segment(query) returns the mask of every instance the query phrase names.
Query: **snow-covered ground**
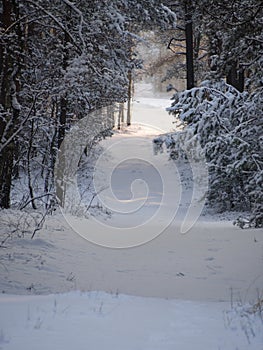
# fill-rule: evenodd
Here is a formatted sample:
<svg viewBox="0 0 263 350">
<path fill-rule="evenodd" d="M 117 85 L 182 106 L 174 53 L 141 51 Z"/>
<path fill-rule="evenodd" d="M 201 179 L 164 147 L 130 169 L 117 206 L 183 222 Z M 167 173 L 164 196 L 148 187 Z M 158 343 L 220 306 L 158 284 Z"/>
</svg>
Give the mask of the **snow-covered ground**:
<svg viewBox="0 0 263 350">
<path fill-rule="evenodd" d="M 165 153 L 155 156 L 152 152 L 152 136 L 172 130 L 172 120 L 163 109 L 170 103 L 167 99 L 154 99 L 146 98 L 137 98 L 133 108 L 134 120 L 140 123 L 127 130 L 120 131 L 111 139 L 103 142 L 102 146 L 108 152 L 100 160 L 96 169 L 98 177 L 104 172 L 108 163 L 119 164 L 118 169 L 113 173 L 112 188 L 121 205 L 117 207 L 118 213 L 110 215 L 101 214 L 94 220 L 92 216 L 87 219 L 57 212 L 47 218 L 42 230 L 31 240 L 30 235 L 36 214 L 19 212 L 14 210 L 1 211 L 0 229 L 1 241 L 10 234 L 0 249 L 0 349 L 81 349 L 174 350 L 263 349 L 263 327 L 262 314 L 252 312 L 252 305 L 262 298 L 263 288 L 263 239 L 261 230 L 250 229 L 242 230 L 233 226 L 231 221 L 221 216 L 201 215 L 197 222 L 193 222 L 188 232 L 182 232 L 182 222 L 190 205 L 194 202 L 190 218 L 198 214 L 203 205 L 203 201 L 192 201 L 192 174 L 189 164 L 181 163 L 174 165 L 169 162 Z M 102 191 L 104 201 L 114 206 L 112 193 Z M 131 229 L 135 236 L 146 221 L 146 228 L 137 241 L 132 241 Z M 115 249 L 124 245 L 126 231 L 129 242 L 125 249 Z M 163 186 L 170 188 L 174 183 L 174 188 L 162 195 Z M 122 150 L 130 157 L 132 162 L 122 158 Z M 158 172 L 153 176 L 151 170 L 153 165 Z M 135 182 L 140 175 L 143 182 Z M 114 145 L 119 145 L 117 152 Z"/>
<path fill-rule="evenodd" d="M 2 295 L 0 301 L 1 315 L 0 348 L 8 350 L 18 350 L 22 349 L 31 350 L 43 350 L 50 349 L 55 350 L 74 349 L 83 350 L 92 349 L 107 350 L 111 349 L 118 350 L 193 350 L 215 350 L 219 349 L 226 350 L 238 349 L 243 350 L 251 349 L 258 350 L 262 349 L 262 325 L 253 314 L 238 309 L 227 312 L 230 304 L 224 303 L 199 303 L 191 301 L 175 300 L 168 300 L 157 298 L 146 298 L 94 292 L 88 293 L 73 292 L 68 294 L 43 296 L 16 296 Z"/>
</svg>

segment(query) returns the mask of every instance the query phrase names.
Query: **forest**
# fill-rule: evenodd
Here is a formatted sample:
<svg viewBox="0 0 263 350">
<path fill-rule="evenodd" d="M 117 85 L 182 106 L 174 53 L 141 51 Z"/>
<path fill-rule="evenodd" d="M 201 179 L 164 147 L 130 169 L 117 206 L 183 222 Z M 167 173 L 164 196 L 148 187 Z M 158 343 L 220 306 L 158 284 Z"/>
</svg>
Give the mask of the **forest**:
<svg viewBox="0 0 263 350">
<path fill-rule="evenodd" d="M 204 350 L 218 349 L 260 350 L 263 343 L 263 94 L 263 1 L 257 0 L 0 0 L 0 350 L 54 349 L 139 350 Z"/>
<path fill-rule="evenodd" d="M 44 207 L 48 211 L 62 199 L 57 196 L 54 181 L 54 171 L 60 148 L 67 133 L 79 121 L 91 113 L 105 109 L 109 112 L 96 114 L 100 125 L 98 135 L 94 135 L 94 142 L 110 133 L 113 126 L 111 111 L 131 99 L 130 82 L 136 71 L 142 69 L 143 61 L 136 55 L 136 45 L 142 42 L 141 32 L 156 31 L 163 40 L 167 40 L 167 50 L 173 51 L 174 57 L 164 79 L 183 78 L 186 82 L 186 90 L 177 92 L 175 85 L 168 87 L 175 92 L 169 112 L 173 114 L 182 128 L 181 132 L 171 133 L 154 140 L 161 147 L 166 146 L 172 159 L 180 156 L 182 138 L 189 143 L 200 142 L 209 170 L 208 203 L 220 210 L 246 212 L 246 218 L 240 217 L 235 221 L 238 226 L 263 227 L 263 115 L 263 88 L 262 67 L 263 63 L 262 4 L 260 0 L 209 1 L 135 0 L 98 1 L 40 0 L 2 0 L 0 6 L 1 35 L 0 40 L 0 208 L 15 207 L 19 209 Z M 22 176 L 28 183 L 17 201 L 16 182 Z"/>
</svg>

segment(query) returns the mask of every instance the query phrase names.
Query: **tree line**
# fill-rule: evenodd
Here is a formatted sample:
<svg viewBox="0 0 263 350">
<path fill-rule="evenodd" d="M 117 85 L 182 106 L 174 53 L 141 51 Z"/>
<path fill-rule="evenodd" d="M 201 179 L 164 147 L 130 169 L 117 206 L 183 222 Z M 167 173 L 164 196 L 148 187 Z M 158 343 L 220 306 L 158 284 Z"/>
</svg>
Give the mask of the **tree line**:
<svg viewBox="0 0 263 350">
<path fill-rule="evenodd" d="M 263 125 L 262 118 L 263 92 L 262 67 L 263 63 L 262 2 L 258 0 L 209 1 L 205 0 L 149 0 L 83 1 L 55 0 L 51 2 L 46 0 L 2 0 L 0 4 L 0 63 L 0 208 L 7 208 L 11 206 L 13 185 L 17 178 L 24 176 L 27 180 L 27 187 L 20 207 L 31 205 L 35 209 L 39 202 L 35 199 L 36 193 L 45 196 L 45 205 L 49 205 L 48 198 L 54 187 L 54 167 L 60 147 L 68 130 L 78 121 L 92 111 L 118 103 L 122 104 L 130 98 L 132 72 L 143 65 L 137 57 L 135 47 L 141 30 L 159 30 L 173 34 L 166 45 L 174 52 L 175 60 L 167 70 L 166 78 L 184 77 L 187 83 L 185 91 L 175 93 L 170 111 L 182 123 L 188 142 L 198 139 L 207 160 L 210 184 L 208 196 L 210 204 L 222 210 L 243 210 L 251 213 L 247 221 L 239 219 L 239 225 L 262 227 L 263 223 L 262 193 L 263 175 L 263 141 L 262 137 Z M 163 140 L 169 148 L 172 157 L 176 156 L 181 133 L 174 133 Z M 36 172 L 42 180 L 40 189 L 34 182 Z"/>
<path fill-rule="evenodd" d="M 45 194 L 52 192 L 54 176 L 54 166 L 59 149 L 67 132 L 73 124 L 91 112 L 116 103 L 122 103 L 128 99 L 131 72 L 142 64 L 132 49 L 139 37 L 138 30 L 158 27 L 164 30 L 174 25 L 175 18 L 170 9 L 156 0 L 145 1 L 139 0 L 94 1 L 44 0 L 2 0 L 0 6 L 1 35 L 0 40 L 0 86 L 1 90 L 0 99 L 0 208 L 9 208 L 12 201 L 12 189 L 14 181 L 21 176 L 26 176 L 28 184 L 21 206 L 30 203 L 35 209 L 37 206 L 34 191 Z M 36 188 L 33 177 L 37 169 L 42 181 L 43 188 Z"/>
</svg>

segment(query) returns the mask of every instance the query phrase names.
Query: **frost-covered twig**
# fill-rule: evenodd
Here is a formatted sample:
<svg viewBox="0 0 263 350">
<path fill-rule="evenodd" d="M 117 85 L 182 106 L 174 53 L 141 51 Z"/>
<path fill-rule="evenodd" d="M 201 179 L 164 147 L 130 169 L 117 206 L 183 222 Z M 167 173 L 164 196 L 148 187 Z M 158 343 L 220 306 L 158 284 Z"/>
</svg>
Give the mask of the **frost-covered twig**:
<svg viewBox="0 0 263 350">
<path fill-rule="evenodd" d="M 93 200 L 103 191 L 109 187 L 107 186 L 108 187 L 104 187 L 99 191 L 95 193 L 93 193 L 92 197 L 86 209 L 86 212 L 88 212 L 91 207 Z"/>
<path fill-rule="evenodd" d="M 48 215 L 49 211 L 50 210 L 46 210 L 41 219 L 38 223 L 32 234 L 31 239 L 33 239 L 36 233 L 37 232 L 42 229 L 47 215 Z"/>
<path fill-rule="evenodd" d="M 65 4 L 69 6 L 77 13 L 80 18 L 79 31 L 78 29 L 79 36 L 82 42 L 83 47 L 82 52 L 83 52 L 86 47 L 86 44 L 82 33 L 83 29 L 84 20 L 82 11 L 78 9 L 75 5 L 75 4 L 70 1 L 66 0 L 62 0 Z"/>
</svg>

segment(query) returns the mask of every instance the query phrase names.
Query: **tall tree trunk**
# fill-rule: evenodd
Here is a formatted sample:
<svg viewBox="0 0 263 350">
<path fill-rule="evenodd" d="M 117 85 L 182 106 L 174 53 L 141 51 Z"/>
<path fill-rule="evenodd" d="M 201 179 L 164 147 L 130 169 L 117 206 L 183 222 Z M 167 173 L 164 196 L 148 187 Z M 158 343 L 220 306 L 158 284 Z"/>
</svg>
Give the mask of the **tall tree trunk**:
<svg viewBox="0 0 263 350">
<path fill-rule="evenodd" d="M 58 147 L 59 149 L 64 139 L 66 130 L 67 117 L 68 99 L 66 94 L 60 98 L 60 111 L 59 118 L 58 139 Z M 62 67 L 64 71 L 66 71 L 68 67 L 69 55 L 69 48 L 70 38 L 69 34 L 66 32 L 64 33 L 63 44 L 63 50 Z M 69 9 L 65 18 L 67 23 L 70 23 L 71 19 L 71 9 Z"/>
<path fill-rule="evenodd" d="M 10 108 L 10 98 L 9 94 L 10 86 L 10 69 L 12 65 L 10 51 L 9 53 L 7 38 L 5 42 L 1 42 L 0 47 L 0 68 L 1 86 L 0 103 L 3 107 L 5 111 L 1 111 L 2 115 L 0 119 L 0 139 L 1 141 L 5 131 L 8 115 L 7 109 Z M 3 0 L 3 8 L 2 21 L 3 31 L 11 26 L 12 22 L 12 0 Z"/>
<path fill-rule="evenodd" d="M 58 128 L 58 149 L 60 149 L 57 154 L 57 167 L 55 177 L 55 184 L 57 197 L 59 202 L 60 206 L 64 207 L 65 201 L 65 190 L 66 185 L 65 178 L 65 163 L 66 165 L 65 153 L 63 150 L 63 142 L 65 137 L 67 122 L 68 99 L 66 94 L 60 98 L 60 111 L 58 115 L 59 119 Z M 65 31 L 63 41 L 63 52 L 62 65 L 64 72 L 68 68 L 69 52 L 69 48 L 70 38 L 67 32 Z M 70 23 L 71 17 L 71 10 L 69 9 L 65 18 L 67 23 Z M 52 164 L 55 165 L 55 163 Z"/>
<path fill-rule="evenodd" d="M 55 148 L 57 136 L 55 132 L 52 138 L 49 151 L 49 160 L 48 160 L 46 172 L 44 182 L 44 193 L 47 194 L 51 190 L 53 185 L 54 185 L 53 181 L 54 177 L 54 171 L 56 160 L 57 153 Z M 50 206 L 51 205 L 50 200 L 52 199 L 48 195 L 45 207 L 46 207 L 47 210 Z"/>
<path fill-rule="evenodd" d="M 124 121 L 124 105 L 121 101 L 121 103 L 119 103 L 118 120 L 118 131 L 121 127 L 121 125 Z"/>
<path fill-rule="evenodd" d="M 1 84 L 0 103 L 2 106 L 0 122 L 0 144 L 2 144 L 8 140 L 9 140 L 18 126 L 18 120 L 20 112 L 20 107 L 17 98 L 17 93 L 19 89 L 18 78 L 20 67 L 20 62 L 21 58 L 20 54 L 22 38 L 19 26 L 13 27 L 12 38 L 12 42 L 9 36 L 10 34 L 7 29 L 11 27 L 14 22 L 18 21 L 19 17 L 19 11 L 17 2 L 14 0 L 2 0 L 2 6 L 3 10 L 1 23 L 2 21 L 3 31 L 7 30 L 0 45 L 0 59 L 1 63 L 0 74 Z M 0 207 L 5 208 L 9 208 L 11 191 L 13 166 L 15 145 L 13 138 L 0 152 Z"/>
<path fill-rule="evenodd" d="M 187 80 L 187 89 L 191 89 L 195 86 L 194 69 L 194 53 L 193 38 L 192 17 L 192 1 L 190 0 L 186 0 L 185 5 L 185 24 L 186 46 L 186 58 Z"/>
<path fill-rule="evenodd" d="M 60 148 L 65 136 L 66 127 L 67 115 L 67 97 L 62 96 L 60 100 L 60 110 L 59 119 L 58 138 L 58 148 Z"/>
<path fill-rule="evenodd" d="M 132 74 L 131 70 L 129 70 L 128 77 L 128 93 L 127 110 L 127 126 L 130 126 L 131 124 L 131 111 L 132 95 L 132 83 L 133 85 L 132 78 Z"/>
<path fill-rule="evenodd" d="M 31 132 L 28 145 L 27 156 L 27 167 L 28 183 L 29 193 L 31 201 L 32 207 L 33 209 L 37 209 L 34 198 L 34 193 L 32 181 L 31 163 L 33 147 L 34 131 L 34 121 L 32 121 L 31 124 Z"/>
</svg>

